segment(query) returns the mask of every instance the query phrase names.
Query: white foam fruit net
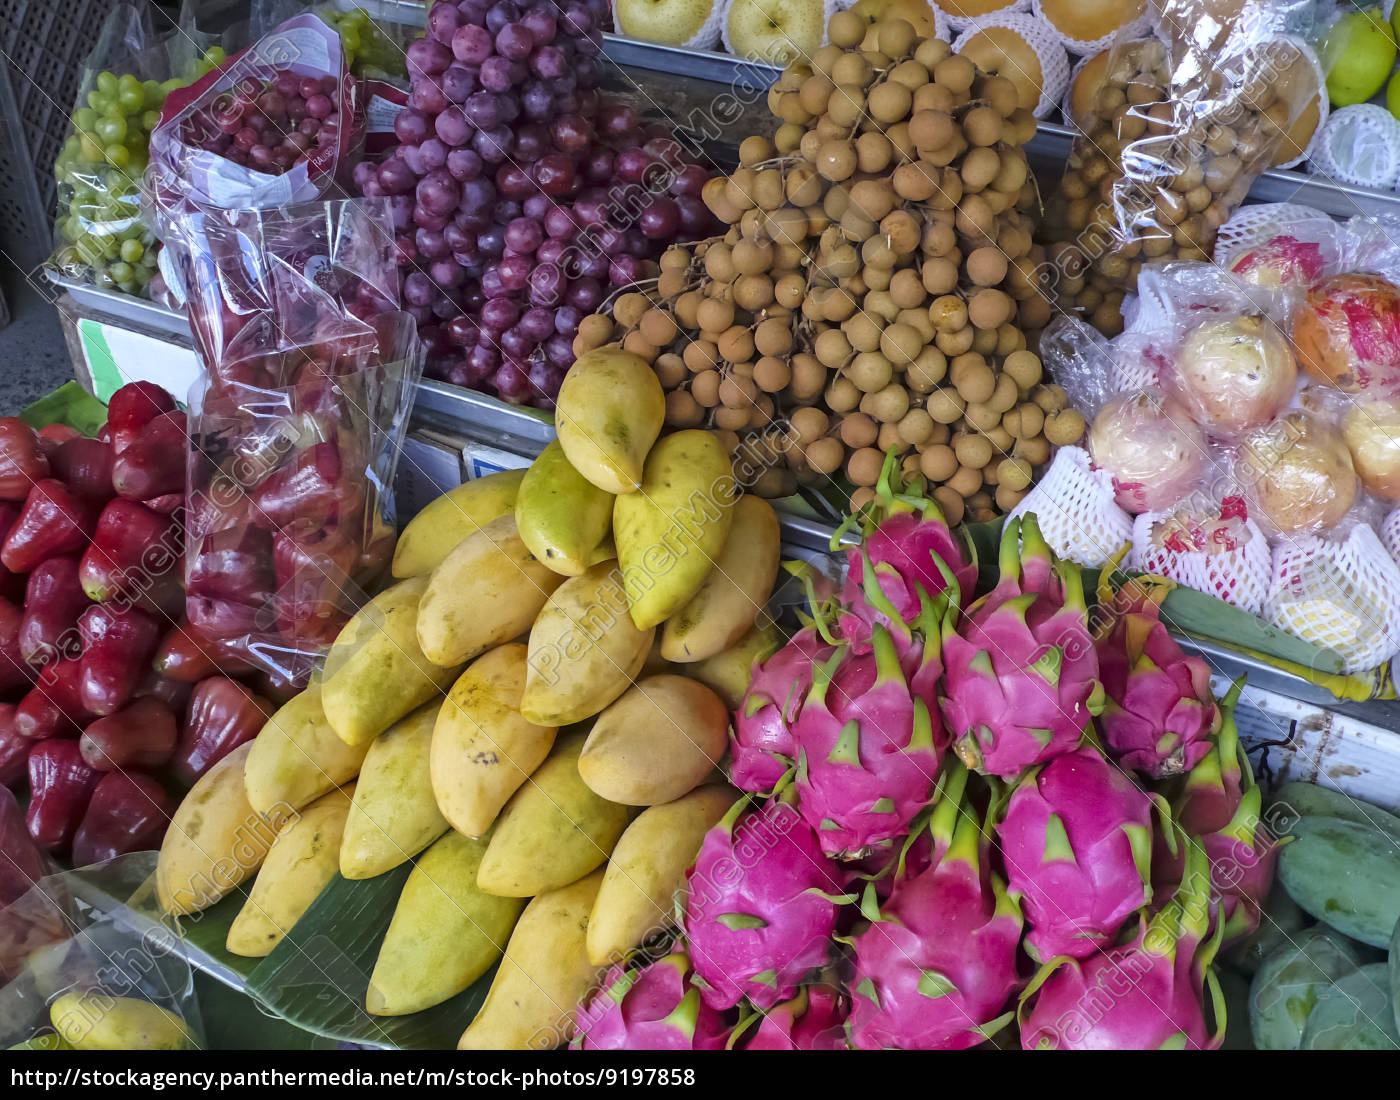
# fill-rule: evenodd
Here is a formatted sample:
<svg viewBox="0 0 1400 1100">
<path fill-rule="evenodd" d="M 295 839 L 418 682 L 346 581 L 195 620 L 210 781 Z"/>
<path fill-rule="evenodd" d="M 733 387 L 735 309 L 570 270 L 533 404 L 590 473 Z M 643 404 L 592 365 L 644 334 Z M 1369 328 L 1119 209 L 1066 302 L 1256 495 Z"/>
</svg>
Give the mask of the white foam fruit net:
<svg viewBox="0 0 1400 1100">
<path fill-rule="evenodd" d="M 1400 566 L 1400 509 L 1396 509 L 1388 514 L 1380 526 L 1379 535 L 1381 542 L 1393 560 Z"/>
<path fill-rule="evenodd" d="M 720 41 L 721 27 L 727 15 L 728 3 L 716 3 L 711 9 L 703 25 L 685 42 L 679 47 L 685 49 L 714 50 Z M 613 24 L 619 34 L 637 37 L 629 31 L 619 6 L 619 0 L 612 0 Z"/>
<path fill-rule="evenodd" d="M 1317 243 L 1336 238 L 1337 223 L 1313 208 L 1291 203 L 1273 203 L 1244 206 L 1237 210 L 1218 232 L 1212 258 L 1216 265 L 1226 268 L 1242 253 L 1282 234 Z"/>
<path fill-rule="evenodd" d="M 1337 182 L 1373 188 L 1390 189 L 1400 177 L 1400 123 L 1384 108 L 1374 104 L 1364 103 L 1344 107 L 1332 113 L 1325 124 L 1320 127 L 1309 150 L 1309 171 Z"/>
<path fill-rule="evenodd" d="M 1142 13 L 1095 40 L 1087 41 L 1073 38 L 1061 31 L 1044 13 L 1042 0 L 1032 0 L 1031 6 L 1034 16 L 1046 25 L 1064 48 L 1074 54 L 1092 56 L 1111 46 L 1117 41 L 1139 37 L 1151 27 L 1150 7 L 1145 5 Z"/>
<path fill-rule="evenodd" d="M 1270 581 L 1271 555 L 1267 541 L 1256 524 L 1248 519 L 1243 522 L 1242 537 L 1237 537 L 1231 545 L 1197 548 L 1191 538 L 1173 538 L 1172 512 L 1142 513 L 1133 521 L 1132 548 L 1128 561 L 1129 568 L 1163 577 L 1215 597 L 1257 616 L 1263 609 Z"/>
<path fill-rule="evenodd" d="M 1113 342 L 1111 352 L 1115 382 L 1119 391 L 1128 392 L 1161 387 L 1163 383 L 1159 363 L 1147 354 L 1153 339 L 1145 333 L 1124 333 Z"/>
<path fill-rule="evenodd" d="M 1002 27 L 1013 31 L 1029 45 L 1039 61 L 1041 69 L 1040 98 L 1033 112 L 1037 118 L 1043 118 L 1058 108 L 1069 82 L 1069 61 L 1064 48 L 1046 24 L 1027 14 L 1020 14 L 1008 8 L 990 15 L 962 21 L 963 32 L 952 44 L 953 52 L 959 52 L 982 30 L 993 27 Z M 957 30 L 959 22 L 950 16 L 950 21 Z"/>
<path fill-rule="evenodd" d="M 1066 446 L 1059 449 L 1043 478 L 1009 514 L 1011 518 L 1034 512 L 1047 542 L 1057 555 L 1089 568 L 1105 565 L 1132 537 L 1132 519 L 1115 503 L 1111 477 L 1105 471 L 1092 469 L 1089 453 L 1080 447 Z"/>
<path fill-rule="evenodd" d="M 1028 12 L 1031 6 L 1031 0 L 1014 0 L 979 16 L 961 16 L 955 11 L 952 4 L 941 4 L 934 0 L 930 0 L 930 4 L 938 14 L 942 14 L 953 31 L 962 31 L 976 19 L 999 15 Z"/>
<path fill-rule="evenodd" d="M 719 0 L 715 5 L 706 23 L 707 29 L 713 21 L 716 25 L 716 31 L 725 51 L 736 56 L 745 57 L 750 56 L 735 48 L 730 37 L 729 21 L 731 12 L 739 7 L 754 5 L 757 0 Z M 822 15 L 822 43 L 826 41 L 825 30 L 832 16 L 839 10 L 850 5 L 840 3 L 836 0 L 824 0 Z M 713 48 L 713 41 L 709 46 L 697 45 L 694 40 L 686 45 L 690 48 Z M 804 55 L 800 60 L 810 61 L 810 56 Z M 618 0 L 613 0 L 615 8 Z"/>
<path fill-rule="evenodd" d="M 1400 569 L 1370 525 L 1357 525 L 1342 542 L 1316 536 L 1298 536 L 1275 547 L 1270 588 L 1263 617 L 1295 636 L 1339 653 L 1349 674 L 1372 669 L 1400 652 Z"/>
</svg>

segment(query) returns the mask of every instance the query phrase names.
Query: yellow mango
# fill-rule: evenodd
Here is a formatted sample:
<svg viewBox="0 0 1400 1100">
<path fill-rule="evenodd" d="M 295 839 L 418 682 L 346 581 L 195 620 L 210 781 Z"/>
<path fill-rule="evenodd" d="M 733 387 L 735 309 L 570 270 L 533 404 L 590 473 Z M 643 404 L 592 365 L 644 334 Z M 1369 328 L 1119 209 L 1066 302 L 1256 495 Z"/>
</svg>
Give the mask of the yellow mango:
<svg viewBox="0 0 1400 1100">
<path fill-rule="evenodd" d="M 303 691 L 284 704 L 269 718 L 254 741 L 244 771 L 248 802 L 261 813 L 281 802 L 297 810 L 357 776 L 370 742 L 351 745 L 339 738 L 323 714 L 321 681 L 317 678 Z"/>
<path fill-rule="evenodd" d="M 520 537 L 535 558 L 557 573 L 576 577 L 597 561 L 613 557 L 613 552 L 600 559 L 596 556 L 607 539 L 611 528 L 613 496 L 595 486 L 576 471 L 566 457 L 559 442 L 555 440 L 548 445 L 527 471 L 516 502 L 515 517 Z"/>
<path fill-rule="evenodd" d="M 88 1051 L 184 1050 L 196 1047 L 194 1034 L 187 1023 L 163 1007 L 138 998 L 110 996 L 98 990 L 64 993 L 50 1005 L 50 1019 L 58 1035 L 70 1049 Z"/>
<path fill-rule="evenodd" d="M 524 470 L 508 470 L 471 480 L 445 493 L 429 503 L 407 524 L 398 539 L 391 569 L 393 578 L 400 579 L 430 573 L 465 538 L 498 517 L 513 511 Z"/>
<path fill-rule="evenodd" d="M 733 712 L 741 706 L 751 684 L 753 664 L 765 661 L 780 649 L 784 643 L 784 635 L 773 622 L 763 621 L 757 624 L 732 647 L 712 657 L 685 665 L 685 674 L 707 685 L 719 695 L 729 711 Z"/>
<path fill-rule="evenodd" d="M 558 393 L 555 415 L 558 440 L 571 465 L 589 482 L 608 493 L 625 494 L 638 490 L 648 452 L 659 436 L 665 417 L 665 393 L 649 362 L 635 354 L 611 348 L 597 348 L 579 357 L 566 375 Z"/>
</svg>

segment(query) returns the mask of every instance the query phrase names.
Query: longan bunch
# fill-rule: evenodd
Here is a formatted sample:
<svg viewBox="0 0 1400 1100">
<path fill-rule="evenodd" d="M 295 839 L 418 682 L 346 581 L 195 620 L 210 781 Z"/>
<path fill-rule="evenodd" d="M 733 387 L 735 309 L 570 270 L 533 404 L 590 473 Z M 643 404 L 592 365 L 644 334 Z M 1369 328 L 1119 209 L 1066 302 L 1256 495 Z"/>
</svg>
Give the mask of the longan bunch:
<svg viewBox="0 0 1400 1100">
<path fill-rule="evenodd" d="M 1224 90 L 1220 74 L 1212 74 L 1184 120 L 1172 101 L 1182 99 L 1185 90 L 1174 85 L 1165 45 L 1154 39 L 1115 47 L 1089 111 L 1078 120 L 1083 135 L 1074 142 L 1059 189 L 1047 204 L 1045 226 L 1050 260 L 1060 269 L 1055 288 L 1061 307 L 1080 311 L 1098 330 L 1112 337 L 1123 330 L 1121 306 L 1125 294 L 1135 289 L 1143 263 L 1168 260 L 1209 261 L 1218 231 L 1245 196 L 1253 178 L 1270 165 L 1281 134 L 1286 133 L 1303 105 L 1283 96 L 1260 63 L 1258 76 Z"/>
</svg>

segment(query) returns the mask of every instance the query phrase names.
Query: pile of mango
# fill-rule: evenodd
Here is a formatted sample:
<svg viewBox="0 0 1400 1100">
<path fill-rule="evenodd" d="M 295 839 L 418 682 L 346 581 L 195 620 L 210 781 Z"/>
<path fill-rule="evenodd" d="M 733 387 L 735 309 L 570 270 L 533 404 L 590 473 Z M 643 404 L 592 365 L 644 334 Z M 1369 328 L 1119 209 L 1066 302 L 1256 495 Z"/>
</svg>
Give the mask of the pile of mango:
<svg viewBox="0 0 1400 1100">
<path fill-rule="evenodd" d="M 471 481 L 430 504 L 403 531 L 391 569 L 397 582 L 364 605 L 337 638 L 317 679 L 272 716 L 257 738 L 208 771 L 180 805 L 160 854 L 156 885 L 165 910 L 176 916 L 204 909 L 257 875 L 227 938 L 230 952 L 253 957 L 269 954 L 335 875 L 367 879 L 414 859 L 369 985 L 365 1008 L 378 1016 L 416 1012 L 459 994 L 500 961 L 484 1007 L 460 1040 L 463 1047 L 503 1049 L 556 1044 L 572 1026 L 556 1006 L 573 1006 L 598 971 L 668 925 L 674 896 L 706 833 L 738 797 L 717 767 L 728 745 L 729 715 L 747 689 L 750 667 L 778 648 L 778 629 L 760 617 L 779 572 L 778 518 L 765 500 L 738 493 L 729 456 L 711 432 L 695 430 L 660 436 L 665 397 L 646 362 L 625 352 L 602 351 L 581 357 L 563 383 L 557 413 L 558 437 L 529 468 Z"/>
</svg>

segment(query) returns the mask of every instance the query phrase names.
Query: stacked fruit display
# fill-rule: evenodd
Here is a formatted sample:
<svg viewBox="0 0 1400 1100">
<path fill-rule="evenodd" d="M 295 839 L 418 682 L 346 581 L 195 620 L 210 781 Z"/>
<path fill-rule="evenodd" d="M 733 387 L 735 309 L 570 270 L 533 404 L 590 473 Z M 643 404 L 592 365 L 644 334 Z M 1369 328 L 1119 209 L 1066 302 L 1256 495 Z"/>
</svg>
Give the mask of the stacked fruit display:
<svg viewBox="0 0 1400 1100">
<path fill-rule="evenodd" d="M 906 475 L 923 477 L 952 519 L 984 519 L 1019 502 L 1053 442 L 1074 442 L 1084 429 L 1076 413 L 1066 416 L 1064 391 L 1042 383 L 1040 360 L 1027 348 L 1026 332 L 1046 323 L 1050 310 L 1034 281 L 1041 254 L 1032 241 L 1035 193 L 1022 146 L 1035 130 L 1005 78 L 985 76 L 938 39 L 920 39 L 903 19 L 876 23 L 877 51 L 862 51 L 868 24 L 853 13 L 838 13 L 830 23 L 830 41 L 806 64 L 791 66 L 769 93 L 769 106 L 782 123 L 773 140 L 746 138 L 738 172 L 705 184 L 704 200 L 729 229 L 723 238 L 668 250 L 654 293 L 619 297 L 611 320 L 588 319 L 574 343 L 577 351 L 614 342 L 651 360 L 668 393 L 668 424 L 758 434 L 757 446 L 783 455 L 788 473 L 759 488 L 776 496 L 843 472 L 857 488 L 852 506 L 867 502 L 889 448 L 900 452 Z"/>
<path fill-rule="evenodd" d="M 1089 634 L 1079 570 L 1051 557 L 1032 516 L 1006 525 L 998 586 L 979 601 L 958 607 L 976 572 L 935 510 L 914 512 L 907 498 L 882 486 L 885 518 L 850 555 L 845 587 L 815 614 L 826 625 L 803 632 L 757 669 L 744 705 L 735 714 L 730 774 L 735 784 L 755 793 L 708 833 L 679 904 L 681 938 L 612 971 L 577 1016 L 582 1047 L 692 1049 L 750 1041 L 755 1047 L 956 1049 L 980 1045 L 1017 1016 L 1023 1047 L 1214 1048 L 1224 1031 L 1212 961 L 1221 946 L 1257 929 L 1275 858 L 1272 840 L 1259 825 L 1260 793 L 1239 748 L 1233 715 L 1239 684 L 1217 713 L 1204 662 L 1184 656 L 1157 619 L 1157 592 L 1101 593 L 1114 618 L 1096 641 Z M 1108 1013 L 1064 1018 L 1077 999 L 1119 970 L 1134 974 Z M 1041 966 L 1028 981 L 1018 949 Z"/>
<path fill-rule="evenodd" d="M 210 643 L 183 622 L 184 415 L 160 388 L 144 383 L 124 387 L 112 397 L 107 424 L 97 439 L 63 429 L 34 430 L 16 418 L 0 420 L 0 561 L 4 580 L 0 619 L 0 782 L 19 791 L 27 776 L 29 795 L 23 830 L 6 831 L 3 895 L 9 900 L 33 877 L 21 853 L 32 849 L 82 865 L 158 845 L 175 802 L 171 792 L 187 787 L 237 745 L 252 738 L 273 707 L 264 697 L 228 677 L 247 669 L 215 662 Z M 20 814 L 11 792 L 4 791 L 5 814 Z"/>
<path fill-rule="evenodd" d="M 704 834 L 737 796 L 713 775 L 727 748 L 728 712 L 742 698 L 750 662 L 777 648 L 772 629 L 755 625 L 779 572 L 777 514 L 757 496 L 735 498 L 729 459 L 712 433 L 692 430 L 660 438 L 664 395 L 646 363 L 633 355 L 594 353 L 575 364 L 559 396 L 560 437 L 526 470 L 476 480 L 427 507 L 404 531 L 393 564 L 397 582 L 368 603 L 335 640 L 321 677 L 271 718 L 251 746 L 243 746 L 204 776 L 179 809 L 161 851 L 157 879 L 162 904 L 174 915 L 202 910 L 256 873 L 248 902 L 228 933 L 229 950 L 253 956 L 268 954 L 336 872 L 351 880 L 373 877 L 423 853 L 406 885 L 369 988 L 367 1008 L 380 1016 L 419 1011 L 467 988 L 506 954 L 482 1013 L 463 1038 L 463 1046 L 524 1046 L 550 1003 L 572 1003 L 550 991 L 641 943 L 683 878 Z M 248 837 L 237 875 L 213 875 L 211 868 Z M 558 973 L 541 973 L 538 955 L 547 950 L 566 958 Z"/>
<path fill-rule="evenodd" d="M 400 144 L 380 166 L 358 165 L 355 177 L 364 194 L 390 196 L 404 269 L 403 296 L 429 346 L 429 375 L 496 394 L 511 402 L 550 407 L 573 354 L 571 343 L 581 320 L 600 305 L 609 289 L 655 274 L 654 258 L 664 241 L 706 233 L 713 223 L 698 197 L 702 179 L 664 127 L 644 131 L 633 107 L 604 101 L 596 89 L 604 3 L 500 2 L 439 0 L 429 12 L 428 35 L 408 47 L 413 96 L 394 124 Z"/>
<path fill-rule="evenodd" d="M 156 239 L 141 217 L 139 187 L 148 157 L 149 140 L 167 93 L 194 81 L 224 60 L 224 50 L 214 47 L 190 65 L 182 75 L 163 81 L 143 80 L 131 73 L 102 72 L 73 115 L 74 130 L 53 165 L 58 184 L 59 209 L 56 225 L 61 242 L 51 262 L 64 276 L 88 281 L 99 287 L 144 297 L 155 272 L 157 255 Z"/>
</svg>

